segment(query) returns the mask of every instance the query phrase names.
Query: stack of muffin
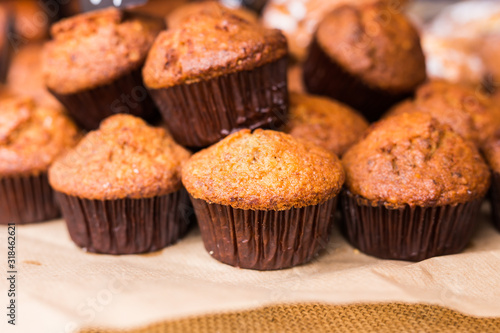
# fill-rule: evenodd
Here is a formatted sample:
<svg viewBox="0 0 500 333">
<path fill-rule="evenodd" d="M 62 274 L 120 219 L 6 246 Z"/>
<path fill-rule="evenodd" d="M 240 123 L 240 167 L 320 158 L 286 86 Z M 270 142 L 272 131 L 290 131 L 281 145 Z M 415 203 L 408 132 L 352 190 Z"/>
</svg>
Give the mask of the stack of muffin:
<svg viewBox="0 0 500 333">
<path fill-rule="evenodd" d="M 493 139 L 500 126 L 500 110 L 490 97 L 470 87 L 439 81 L 426 82 L 425 62 L 418 33 L 405 16 L 384 2 L 366 3 L 339 6 L 324 17 L 315 31 L 303 65 L 303 81 L 309 93 L 289 93 L 287 75 L 288 54 L 286 37 L 279 30 L 264 28 L 251 13 L 208 2 L 181 8 L 168 17 L 169 27 L 166 31 L 163 21 L 131 12 L 108 9 L 72 17 L 52 25 L 52 40 L 44 44 L 44 81 L 48 89 L 66 109 L 66 113 L 25 98 L 7 96 L 0 99 L 0 223 L 30 223 L 56 218 L 60 208 L 74 243 L 90 252 L 110 254 L 144 253 L 161 249 L 182 239 L 196 217 L 206 249 L 217 260 L 237 267 L 264 270 L 287 268 L 309 262 L 327 245 L 338 205 L 343 209 L 339 227 L 350 242 L 364 252 L 382 258 L 416 260 L 462 251 L 470 239 L 478 222 L 479 209 L 490 186 L 490 169 L 479 152 L 483 149 L 500 183 L 500 142 Z M 88 133 L 80 134 L 72 120 Z M 492 193 L 498 201 L 499 186 Z"/>
</svg>

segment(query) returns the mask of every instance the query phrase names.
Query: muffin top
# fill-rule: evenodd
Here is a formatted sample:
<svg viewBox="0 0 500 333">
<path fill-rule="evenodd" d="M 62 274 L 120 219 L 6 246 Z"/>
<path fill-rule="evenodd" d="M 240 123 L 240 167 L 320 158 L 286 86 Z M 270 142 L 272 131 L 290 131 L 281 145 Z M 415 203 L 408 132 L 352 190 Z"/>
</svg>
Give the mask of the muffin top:
<svg viewBox="0 0 500 333">
<path fill-rule="evenodd" d="M 183 170 L 183 184 L 194 198 L 217 204 L 228 205 L 234 208 L 249 210 L 285 210 L 319 204 L 337 195 L 344 181 L 344 173 L 339 160 L 335 155 L 313 144 L 295 139 L 288 134 L 267 130 L 257 129 L 253 133 L 249 130 L 243 130 L 229 136 L 220 142 L 194 155 L 186 164 Z"/>
<path fill-rule="evenodd" d="M 57 157 L 78 143 L 79 135 L 77 128 L 69 118 L 57 110 L 38 105 L 29 98 L 6 96 L 0 97 L 0 177 L 18 175 L 36 175 L 47 170 Z"/>
<path fill-rule="evenodd" d="M 46 85 L 52 90 L 60 94 L 69 94 L 107 84 L 120 77 L 140 67 L 143 63 L 156 35 L 163 29 L 164 24 L 161 20 L 144 17 L 134 14 L 129 14 L 114 8 L 78 15 L 61 21 L 52 26 L 51 33 L 54 39 L 45 45 L 44 54 L 44 74 Z"/>
<path fill-rule="evenodd" d="M 340 156 L 353 144 L 361 137 L 368 126 L 367 122 L 359 113 L 347 106 L 333 100 L 324 97 L 302 94 L 290 93 L 290 120 L 285 131 L 296 138 L 307 140 L 332 152 Z"/>
<path fill-rule="evenodd" d="M 174 29 L 180 25 L 184 21 L 192 15 L 202 12 L 208 13 L 213 12 L 217 15 L 220 11 L 220 3 L 216 1 L 205 1 L 201 2 L 188 3 L 180 6 L 167 15 L 166 20 L 167 25 L 169 29 Z M 250 22 L 257 22 L 258 19 L 255 13 L 249 10 L 242 8 L 229 8 L 228 6 L 227 10 L 240 17 Z"/>
<path fill-rule="evenodd" d="M 129 115 L 119 114 L 106 119 L 101 124 L 100 129 L 88 133 L 76 147 L 63 157 L 55 162 L 49 171 L 49 180 L 51 185 L 55 190 L 69 195 L 92 200 L 113 200 L 126 198 L 139 199 L 164 195 L 175 192 L 181 188 L 181 166 L 189 158 L 190 154 L 187 150 L 176 144 L 165 129 L 152 127 L 148 125 L 141 119 Z"/>
<path fill-rule="evenodd" d="M 455 132 L 463 137 L 463 138 L 472 142 L 478 146 L 481 144 L 479 138 L 479 133 L 474 123 L 472 116 L 468 113 L 463 111 L 462 107 L 453 107 L 449 102 L 453 102 L 447 99 L 442 96 L 438 95 L 433 98 L 422 100 L 406 100 L 395 106 L 386 113 L 384 117 L 399 115 L 403 113 L 424 112 L 431 114 L 438 121 L 451 127 Z"/>
<path fill-rule="evenodd" d="M 443 113 L 460 113 L 471 118 L 474 126 L 478 134 L 478 141 L 479 145 L 491 138 L 500 126 L 500 105 L 495 104 L 491 98 L 482 93 L 479 89 L 475 89 L 468 86 L 441 80 L 435 80 L 423 85 L 417 90 L 415 99 L 416 103 L 423 106 L 423 108 L 430 107 L 435 107 L 436 111 L 433 115 L 438 112 Z M 459 131 L 452 126 L 457 132 Z"/>
<path fill-rule="evenodd" d="M 489 188 L 490 176 L 488 168 L 474 145 L 451 130 L 448 126 L 441 123 L 427 113 L 415 112 L 387 118 L 373 125 L 364 138 L 348 150 L 342 159 L 346 172 L 346 185 L 350 192 L 373 204 L 383 204 L 392 209 L 405 205 L 416 206 L 440 206 L 466 202 L 483 197 Z"/>
<path fill-rule="evenodd" d="M 143 72 L 144 81 L 149 88 L 165 88 L 184 83 L 188 84 L 243 70 L 250 70 L 281 58 L 287 55 L 287 45 L 285 37 L 279 30 L 267 29 L 262 27 L 256 23 L 248 21 L 221 5 L 210 6 L 210 10 L 202 10 L 192 15 L 181 23 L 178 27 L 161 33 L 156 40 L 148 56 Z"/>
<path fill-rule="evenodd" d="M 425 61 L 417 31 L 404 15 L 382 3 L 356 5 L 348 5 L 340 6 L 324 17 L 318 27 L 316 34 L 316 40 L 322 49 L 347 72 L 360 78 L 366 84 L 373 88 L 381 89 L 394 93 L 404 93 L 412 90 L 426 79 Z"/>
</svg>

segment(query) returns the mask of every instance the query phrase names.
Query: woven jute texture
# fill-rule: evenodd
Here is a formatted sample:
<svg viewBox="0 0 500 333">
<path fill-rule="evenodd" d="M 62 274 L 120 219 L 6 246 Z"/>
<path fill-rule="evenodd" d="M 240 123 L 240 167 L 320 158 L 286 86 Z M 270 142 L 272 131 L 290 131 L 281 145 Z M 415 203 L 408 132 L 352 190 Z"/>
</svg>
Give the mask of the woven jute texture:
<svg viewBox="0 0 500 333">
<path fill-rule="evenodd" d="M 465 315 L 443 307 L 432 305 L 396 303 L 374 304 L 337 305 L 313 304 L 274 305 L 252 310 L 193 317 L 165 322 L 134 330 L 85 330 L 80 333 L 141 333 L 200 332 L 295 332 L 438 332 L 500 332 L 500 318 L 479 318 Z"/>
</svg>

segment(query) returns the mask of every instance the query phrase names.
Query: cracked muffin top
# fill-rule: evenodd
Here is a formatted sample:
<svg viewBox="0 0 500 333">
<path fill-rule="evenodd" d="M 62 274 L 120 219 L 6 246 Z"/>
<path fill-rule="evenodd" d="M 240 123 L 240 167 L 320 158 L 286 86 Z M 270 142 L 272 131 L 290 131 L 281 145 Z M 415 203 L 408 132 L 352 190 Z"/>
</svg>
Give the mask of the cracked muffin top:
<svg viewBox="0 0 500 333">
<path fill-rule="evenodd" d="M 136 199 L 147 198 L 169 194 L 181 189 L 181 171 L 182 165 L 190 156 L 189 152 L 174 142 L 166 129 L 149 126 L 143 120 L 130 115 L 120 114 L 108 118 L 102 122 L 100 128 L 87 134 L 76 147 L 54 163 L 49 171 L 49 182 L 55 190 L 69 195 L 91 200 L 112 200 L 128 198 Z"/>
<path fill-rule="evenodd" d="M 371 87 L 388 91 L 392 93 L 402 93 L 411 91 L 426 78 L 425 60 L 417 31 L 403 14 L 381 2 L 357 5 L 344 5 L 337 8 L 323 18 L 319 25 L 315 35 L 317 43 L 326 54 L 348 72 L 362 79 L 364 83 Z"/>
<path fill-rule="evenodd" d="M 56 158 L 77 144 L 79 137 L 79 133 L 75 124 L 59 110 L 37 105 L 31 98 L 3 96 L 0 99 L 0 176 L 29 175 L 36 175 L 42 172 L 46 172 Z"/>
<path fill-rule="evenodd" d="M 210 6 L 210 10 L 201 10 L 183 21 L 176 28 L 160 33 L 149 53 L 143 72 L 144 81 L 147 86 L 154 89 L 165 88 L 185 83 L 192 83 L 239 71 L 250 70 L 287 56 L 287 42 L 283 34 L 278 30 L 265 28 L 254 22 L 250 22 L 220 4 L 215 6 Z"/>
<path fill-rule="evenodd" d="M 234 133 L 215 145 L 197 153 L 187 162 L 183 170 L 183 183 L 192 197 L 212 203 L 248 210 L 285 210 L 320 204 L 338 195 L 344 181 L 344 173 L 340 162 L 336 156 L 326 150 L 308 142 L 298 140 L 285 133 L 258 129 L 253 132 L 244 130 Z"/>
<path fill-rule="evenodd" d="M 126 13 L 115 8 L 111 8 L 79 15 L 63 20 L 53 25 L 51 29 L 53 40 L 46 43 L 44 48 L 43 65 L 45 82 L 48 88 L 60 94 L 69 94 L 107 84 L 118 78 L 139 68 L 144 62 L 148 52 L 157 34 L 165 27 L 162 20 L 145 17 L 135 14 Z"/>
<path fill-rule="evenodd" d="M 417 206 L 438 206 L 462 203 L 483 197 L 488 189 L 490 181 L 489 169 L 476 148 L 471 142 L 467 141 L 427 113 L 413 112 L 387 118 L 372 125 L 364 138 L 348 150 L 342 160 L 346 173 L 346 186 L 349 191 L 372 204 L 383 204 L 394 209 L 404 205 Z"/>
<path fill-rule="evenodd" d="M 289 134 L 297 138 L 307 140 L 332 152 L 340 156 L 353 144 L 362 137 L 363 133 L 368 126 L 368 123 L 359 113 L 347 106 L 328 98 L 304 94 L 290 93 L 290 119 L 285 130 Z"/>
</svg>

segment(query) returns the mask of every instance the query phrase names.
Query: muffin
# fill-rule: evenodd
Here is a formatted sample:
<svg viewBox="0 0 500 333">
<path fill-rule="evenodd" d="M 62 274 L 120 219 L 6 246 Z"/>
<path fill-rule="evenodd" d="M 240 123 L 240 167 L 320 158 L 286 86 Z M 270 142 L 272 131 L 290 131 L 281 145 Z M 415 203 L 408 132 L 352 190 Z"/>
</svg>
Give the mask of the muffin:
<svg viewBox="0 0 500 333">
<path fill-rule="evenodd" d="M 285 131 L 294 137 L 309 141 L 341 157 L 348 148 L 361 138 L 368 125 L 367 121 L 356 111 L 342 104 L 324 97 L 302 94 L 292 93 L 290 96 L 290 120 L 287 125 Z"/>
<path fill-rule="evenodd" d="M 32 43 L 19 48 L 12 58 L 7 77 L 7 86 L 14 92 L 24 96 L 29 96 L 35 100 L 39 104 L 49 107 L 63 110 L 62 106 L 54 96 L 48 92 L 44 82 L 42 70 L 41 55 L 43 48 L 43 44 Z"/>
<path fill-rule="evenodd" d="M 289 92 L 303 93 L 307 92 L 306 91 L 303 81 L 303 76 L 302 65 L 300 64 L 294 64 L 290 66 L 289 65 L 287 73 L 288 86 Z"/>
<path fill-rule="evenodd" d="M 479 220 L 479 210 L 490 183 L 490 174 L 488 168 L 475 146 L 426 113 L 414 112 L 387 118 L 373 125 L 364 138 L 348 150 L 342 160 L 346 173 L 346 184 L 342 199 L 344 219 L 342 228 L 350 242 L 361 251 L 380 258 L 417 261 L 436 256 L 460 252 L 467 244 Z"/>
<path fill-rule="evenodd" d="M 492 216 L 494 224 L 500 232 L 500 138 L 497 132 L 497 135 L 486 143 L 483 148 L 483 152 L 492 174 L 492 185 L 490 191 L 490 197 L 492 212 Z"/>
<path fill-rule="evenodd" d="M 189 199 L 181 184 L 181 166 L 190 156 L 189 152 L 175 143 L 169 134 L 163 129 L 149 126 L 142 119 L 123 114 L 113 116 L 103 121 L 99 129 L 88 133 L 76 147 L 53 164 L 49 171 L 49 181 L 55 191 L 72 240 L 79 246 L 90 252 L 110 254 L 124 254 L 141 253 L 159 250 L 179 240 L 187 231 L 189 224 Z"/>
<path fill-rule="evenodd" d="M 54 198 L 53 192 L 48 183 L 47 174 L 48 169 L 55 159 L 76 144 L 79 137 L 77 128 L 72 121 L 59 111 L 49 108 L 39 106 L 29 99 L 20 97 L 4 96 L 3 93 L 0 102 L 0 224 L 15 223 L 19 224 L 39 222 L 59 217 L 59 210 Z"/>
<path fill-rule="evenodd" d="M 209 254 L 219 261 L 236 267 L 260 270 L 275 270 L 299 265 L 310 261 L 327 243 L 337 195 L 344 181 L 344 174 L 341 164 L 335 155 L 311 143 L 299 141 L 284 133 L 259 129 L 254 131 L 242 130 L 229 136 L 220 142 L 193 155 L 183 169 L 182 181 L 191 197 L 205 247 Z"/>
<path fill-rule="evenodd" d="M 173 136 L 180 144 L 190 147 L 205 147 L 217 142 L 231 133 L 244 128 L 256 129 L 261 127 L 276 128 L 282 126 L 286 119 L 288 104 L 287 81 L 287 46 L 285 37 L 277 30 L 268 30 L 254 23 L 247 21 L 221 5 L 213 6 L 210 11 L 203 11 L 192 15 L 181 23 L 177 28 L 161 33 L 156 40 L 148 56 L 143 72 L 144 81 L 168 125 Z"/>
<path fill-rule="evenodd" d="M 117 113 L 127 113 L 142 117 L 148 120 L 154 119 L 158 112 L 142 83 L 141 68 L 155 37 L 164 26 L 163 21 L 131 14 L 112 8 L 79 15 L 60 21 L 52 26 L 51 33 L 54 39 L 45 45 L 43 65 L 45 83 L 53 95 L 64 105 L 79 124 L 86 129 L 95 129 L 104 118 Z"/>
<path fill-rule="evenodd" d="M 189 3 L 185 4 L 177 8 L 167 15 L 166 19 L 166 23 L 169 29 L 174 29 L 178 27 L 183 21 L 187 19 L 192 15 L 202 12 L 209 14 L 213 12 L 216 16 L 220 9 L 220 4 L 216 1 L 210 0 L 212 1 L 208 1 Z M 247 21 L 256 23 L 258 19 L 256 14 L 250 11 L 243 8 L 224 8 L 226 9 L 235 15 L 238 16 Z"/>
<path fill-rule="evenodd" d="M 375 120 L 392 105 L 412 94 L 416 87 L 426 79 L 425 61 L 418 33 L 404 15 L 391 9 L 383 3 L 356 5 L 345 5 L 335 9 L 322 20 L 317 29 L 306 60 L 304 64 L 304 83 L 310 93 L 325 95 L 338 100 L 358 110 L 370 121 Z"/>
</svg>

